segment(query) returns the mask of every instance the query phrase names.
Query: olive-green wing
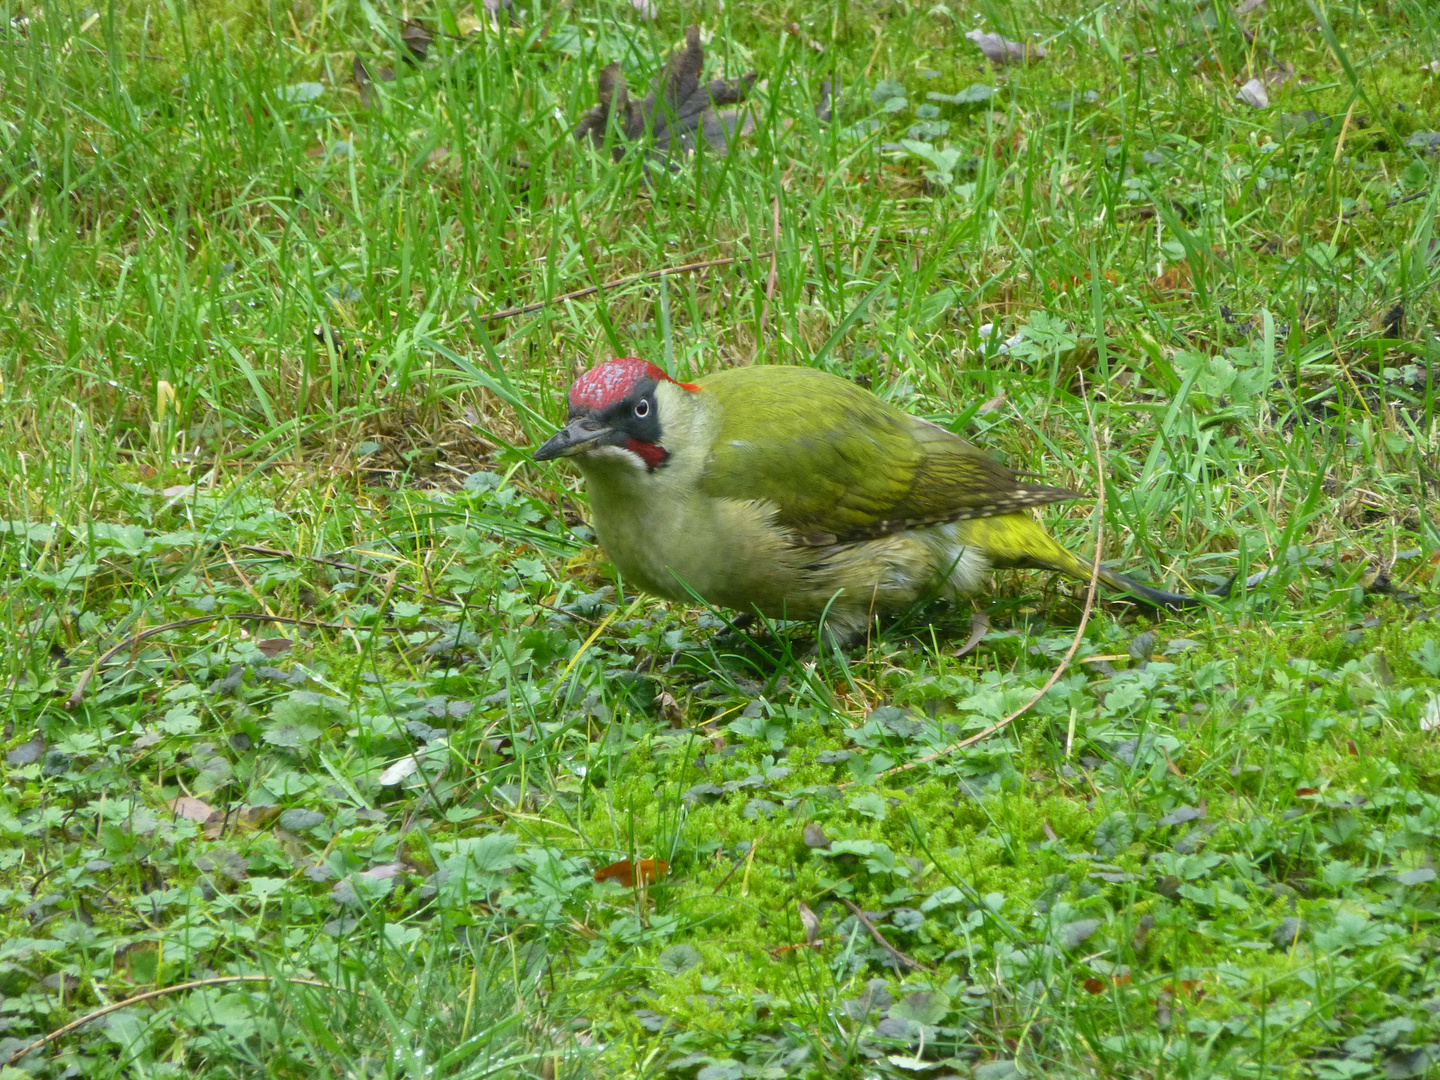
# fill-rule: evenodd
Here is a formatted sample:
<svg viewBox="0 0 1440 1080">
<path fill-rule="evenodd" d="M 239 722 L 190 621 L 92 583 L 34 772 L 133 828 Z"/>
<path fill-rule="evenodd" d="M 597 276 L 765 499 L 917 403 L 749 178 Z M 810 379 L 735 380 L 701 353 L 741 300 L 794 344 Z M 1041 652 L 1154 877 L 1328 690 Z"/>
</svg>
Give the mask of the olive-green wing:
<svg viewBox="0 0 1440 1080">
<path fill-rule="evenodd" d="M 718 435 L 700 483 L 703 492 L 714 497 L 769 501 L 778 507 L 777 522 L 795 531 L 804 542 L 821 544 L 864 539 L 919 525 L 993 516 L 1077 496 L 1064 489 L 1021 483 L 1015 473 L 948 431 L 907 415 L 852 383 L 816 369 L 794 367 L 736 368 L 701 380 L 704 393 L 713 394 L 721 413 Z"/>
</svg>

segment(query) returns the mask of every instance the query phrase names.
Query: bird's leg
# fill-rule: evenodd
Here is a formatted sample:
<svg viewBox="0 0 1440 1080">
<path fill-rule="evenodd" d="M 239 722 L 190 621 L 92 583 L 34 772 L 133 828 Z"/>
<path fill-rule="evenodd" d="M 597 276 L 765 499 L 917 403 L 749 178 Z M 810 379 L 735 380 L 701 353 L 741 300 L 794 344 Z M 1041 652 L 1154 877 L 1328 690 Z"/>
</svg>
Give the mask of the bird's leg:
<svg viewBox="0 0 1440 1080">
<path fill-rule="evenodd" d="M 868 635 L 869 625 L 867 621 L 856 621 L 833 617 L 825 619 L 820 628 L 819 641 L 836 653 L 845 653 L 865 643 Z"/>
<path fill-rule="evenodd" d="M 752 643 L 751 635 L 746 632 L 756 623 L 756 615 L 752 612 L 740 612 L 735 615 L 725 629 L 717 633 L 713 640 L 716 644 L 728 647 L 733 647 Z"/>
</svg>

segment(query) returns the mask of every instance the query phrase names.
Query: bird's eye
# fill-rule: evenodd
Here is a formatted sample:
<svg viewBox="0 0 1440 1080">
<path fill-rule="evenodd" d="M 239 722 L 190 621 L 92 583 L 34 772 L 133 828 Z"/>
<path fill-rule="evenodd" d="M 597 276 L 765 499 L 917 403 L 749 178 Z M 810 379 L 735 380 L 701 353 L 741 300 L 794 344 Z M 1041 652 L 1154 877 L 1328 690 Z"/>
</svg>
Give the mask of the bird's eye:
<svg viewBox="0 0 1440 1080">
<path fill-rule="evenodd" d="M 634 406 L 633 412 L 635 417 L 643 418 L 649 415 L 650 407 L 648 400 L 643 399 Z"/>
</svg>

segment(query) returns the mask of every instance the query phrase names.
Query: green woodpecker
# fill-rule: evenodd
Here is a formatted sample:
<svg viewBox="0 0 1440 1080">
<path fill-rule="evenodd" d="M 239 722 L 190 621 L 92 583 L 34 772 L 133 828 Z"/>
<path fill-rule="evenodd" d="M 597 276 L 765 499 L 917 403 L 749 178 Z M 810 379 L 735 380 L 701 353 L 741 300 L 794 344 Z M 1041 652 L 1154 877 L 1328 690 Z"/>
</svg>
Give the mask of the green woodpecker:
<svg viewBox="0 0 1440 1080">
<path fill-rule="evenodd" d="M 586 478 L 596 537 L 627 582 L 657 596 L 683 601 L 697 595 L 712 605 L 794 620 L 824 619 L 831 638 L 844 642 L 863 632 L 875 616 L 895 613 L 928 596 L 971 592 L 988 568 L 1043 568 L 1088 581 L 1091 564 L 1062 548 L 1028 512 L 1031 507 L 1081 497 L 1070 489 L 1032 484 L 941 426 L 911 416 L 845 379 L 812 368 L 781 366 L 736 367 L 688 384 L 674 381 L 654 364 L 628 357 L 602 363 L 579 378 L 569 390 L 569 423 L 533 454 L 536 462 L 570 456 Z M 1102 568 L 1099 579 L 1154 606 L 1173 608 L 1194 602 L 1187 596 L 1163 592 Z"/>
</svg>

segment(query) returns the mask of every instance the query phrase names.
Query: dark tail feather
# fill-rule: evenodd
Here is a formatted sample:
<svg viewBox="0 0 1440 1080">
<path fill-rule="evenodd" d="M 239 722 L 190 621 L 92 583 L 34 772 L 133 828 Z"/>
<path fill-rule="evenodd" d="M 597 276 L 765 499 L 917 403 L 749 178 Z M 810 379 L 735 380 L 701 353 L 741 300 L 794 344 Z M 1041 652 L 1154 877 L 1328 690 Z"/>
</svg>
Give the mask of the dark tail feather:
<svg viewBox="0 0 1440 1080">
<path fill-rule="evenodd" d="M 1204 606 L 1204 601 L 1195 596 L 1168 592 L 1140 582 L 1125 575 L 1102 568 L 1099 575 L 1100 580 L 1114 588 L 1124 592 L 1153 607 L 1173 611 Z M 1229 581 L 1204 595 L 1220 598 L 1228 596 L 1234 581 L 1233 576 Z M 1087 564 L 1086 573 L 1088 578 L 1089 569 Z"/>
</svg>

